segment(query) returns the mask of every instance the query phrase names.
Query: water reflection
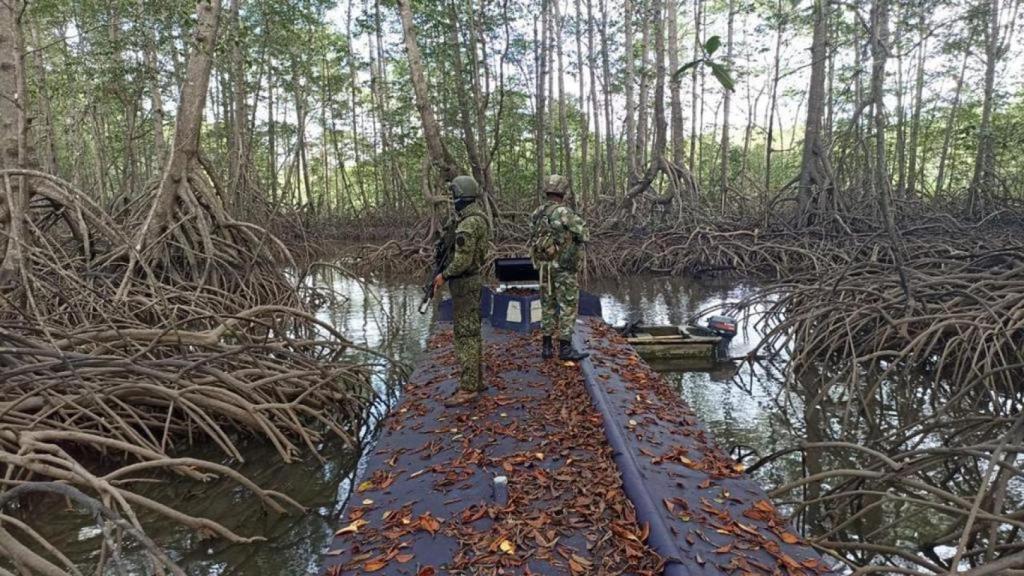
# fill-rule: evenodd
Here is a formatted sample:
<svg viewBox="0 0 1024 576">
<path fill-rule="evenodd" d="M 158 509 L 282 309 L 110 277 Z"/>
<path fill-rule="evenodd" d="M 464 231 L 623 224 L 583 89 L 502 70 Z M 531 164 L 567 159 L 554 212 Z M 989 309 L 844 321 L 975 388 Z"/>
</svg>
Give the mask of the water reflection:
<svg viewBox="0 0 1024 576">
<path fill-rule="evenodd" d="M 701 367 L 697 370 L 673 370 L 671 366 L 654 366 L 697 413 L 714 434 L 721 447 L 748 464 L 782 448 L 792 446 L 803 434 L 803 424 L 791 421 L 790 414 L 800 414 L 802 409 L 794 396 L 782 394 L 782 367 L 775 364 L 736 361 Z M 752 285 L 722 280 L 695 281 L 672 277 L 642 277 L 619 281 L 589 281 L 585 288 L 601 297 L 604 319 L 613 325 L 640 320 L 649 324 L 685 324 L 707 315 L 708 311 L 741 301 L 749 296 L 756 287 Z M 755 475 L 764 485 L 778 485 L 800 474 L 801 466 L 800 456 L 795 454 L 776 461 L 755 471 Z M 738 335 L 731 342 L 730 355 L 735 358 L 743 357 L 753 350 L 762 339 L 755 325 L 740 323 Z"/>
</svg>

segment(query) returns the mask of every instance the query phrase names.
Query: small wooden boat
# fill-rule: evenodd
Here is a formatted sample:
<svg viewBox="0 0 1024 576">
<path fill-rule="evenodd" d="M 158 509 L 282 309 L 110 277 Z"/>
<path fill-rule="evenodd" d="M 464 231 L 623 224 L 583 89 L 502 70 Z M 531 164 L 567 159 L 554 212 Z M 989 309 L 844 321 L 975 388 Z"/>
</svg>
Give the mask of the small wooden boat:
<svg viewBox="0 0 1024 576">
<path fill-rule="evenodd" d="M 727 356 L 729 338 L 711 329 L 695 325 L 678 326 L 674 325 L 641 325 L 628 326 L 624 333 L 627 341 L 645 361 L 685 360 L 689 359 L 715 361 Z"/>
</svg>

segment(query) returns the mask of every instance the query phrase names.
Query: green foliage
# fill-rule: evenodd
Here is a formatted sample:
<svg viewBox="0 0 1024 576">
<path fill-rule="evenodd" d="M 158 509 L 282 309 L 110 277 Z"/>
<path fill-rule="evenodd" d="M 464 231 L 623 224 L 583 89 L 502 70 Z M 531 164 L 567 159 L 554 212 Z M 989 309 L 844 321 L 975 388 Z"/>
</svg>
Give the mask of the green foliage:
<svg viewBox="0 0 1024 576">
<path fill-rule="evenodd" d="M 234 136 L 235 74 L 231 47 L 240 47 L 247 120 L 249 195 L 273 205 L 355 216 L 371 211 L 424 210 L 423 141 L 395 4 L 329 0 L 258 0 L 242 3 L 240 27 L 234 29 L 225 13 L 205 117 L 202 152 L 226 186 Z M 153 153 L 157 134 L 170 138 L 196 5 L 186 0 L 35 0 L 29 4 L 30 100 L 36 110 L 47 99 L 51 115 L 33 114 L 33 135 L 41 148 L 53 140 L 58 172 L 103 200 L 138 197 L 163 166 Z M 734 64 L 724 62 L 723 20 L 729 4 L 718 0 L 705 4 L 704 40 L 694 48 L 692 23 L 681 13 L 681 66 L 669 72 L 682 91 L 684 142 L 669 144 L 667 155 L 678 145 L 709 206 L 717 203 L 721 176 L 719 89 L 739 93 L 732 117 L 731 187 L 755 201 L 773 194 L 799 174 L 808 40 L 814 10 L 798 0 L 759 0 L 735 2 L 737 24 L 747 20 L 732 51 Z M 459 94 L 468 96 L 473 133 L 485 141 L 498 200 L 513 209 L 528 209 L 536 200 L 536 83 L 542 0 L 510 0 L 506 3 L 422 2 L 412 2 L 433 105 L 445 144 L 461 166 L 470 169 Z M 625 190 L 628 180 L 624 114 L 626 58 L 636 63 L 635 101 L 642 76 L 652 90 L 651 41 L 645 62 L 641 36 L 652 16 L 636 1 L 635 44 L 625 47 L 621 37 L 621 0 L 591 1 L 593 21 L 587 15 L 588 0 L 580 0 L 580 15 L 574 2 L 561 2 L 564 100 L 545 93 L 545 171 L 572 172 L 574 188 L 588 200 Z M 987 12 L 967 2 L 942 0 L 942 9 L 959 17 L 957 26 L 920 25 L 938 8 L 921 3 L 904 3 L 893 17 L 893 58 L 903 55 L 903 84 L 897 87 L 895 72 L 888 78 L 889 156 L 893 175 L 905 161 L 909 126 L 896 126 L 898 117 L 909 123 L 914 105 L 911 86 L 917 51 L 926 35 L 928 64 L 918 139 L 918 195 L 959 194 L 969 186 L 977 149 L 980 97 L 973 57 L 957 111 L 950 89 L 966 50 L 979 53 Z M 866 32 L 853 11 L 832 6 L 828 149 L 843 185 L 855 186 L 868 166 L 861 145 L 871 132 L 864 113 L 851 117 L 864 100 L 870 65 Z M 999 100 L 993 120 L 998 177 L 1008 190 L 1024 190 L 1024 162 L 1016 151 L 1023 132 L 1024 104 L 1019 96 Z M 779 113 L 774 116 L 771 173 L 765 174 L 767 120 L 776 32 L 781 40 Z M 609 172 L 604 98 L 613 111 L 615 173 Z M 158 133 L 151 103 L 153 82 L 167 115 Z M 646 151 L 650 151 L 652 105 L 647 94 Z M 690 102 L 690 73 L 697 69 L 698 101 Z M 466 69 L 461 79 L 453 71 L 457 48 Z M 601 48 L 608 44 L 610 69 L 605 78 Z M 936 190 L 940 158 L 945 158 L 942 190 Z M 597 86 L 597 110 L 591 100 L 591 66 Z M 452 45 L 449 27 L 456 22 L 459 46 Z M 564 106 L 568 135 L 564 140 L 559 111 Z M 144 57 L 150 47 L 156 54 L 155 70 Z M 694 116 L 703 121 L 692 135 L 689 122 Z M 305 138 L 304 154 L 299 154 L 299 134 Z M 894 107 L 899 90 L 904 110 Z"/>
<path fill-rule="evenodd" d="M 724 89 L 731 92 L 735 91 L 735 82 L 732 76 L 729 66 L 723 63 L 714 61 L 712 57 L 722 44 L 721 38 L 716 35 L 706 40 L 702 46 L 705 56 L 689 62 L 683 65 L 673 73 L 673 80 L 677 80 L 687 72 L 698 66 L 705 66 L 709 67 L 714 77 Z"/>
</svg>

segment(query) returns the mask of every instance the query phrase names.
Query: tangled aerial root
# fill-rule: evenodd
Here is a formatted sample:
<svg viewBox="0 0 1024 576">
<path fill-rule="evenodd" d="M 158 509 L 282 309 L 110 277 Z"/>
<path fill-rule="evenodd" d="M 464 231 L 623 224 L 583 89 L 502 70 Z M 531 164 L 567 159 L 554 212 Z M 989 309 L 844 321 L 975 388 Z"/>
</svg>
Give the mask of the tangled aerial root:
<svg viewBox="0 0 1024 576">
<path fill-rule="evenodd" d="M 911 367 L 962 386 L 980 383 L 1009 391 L 1024 371 L 1021 343 L 1024 335 L 1024 253 L 1024 243 L 968 252 L 932 243 L 908 246 L 910 256 L 905 265 L 910 285 L 905 288 L 892 262 L 883 259 L 861 260 L 826 272 L 796 275 L 762 290 L 743 306 L 757 305 L 767 309 L 759 318 L 767 337 L 760 346 L 768 351 L 792 344 L 791 369 L 797 371 L 820 362 L 832 365 L 883 361 L 892 368 Z"/>
<path fill-rule="evenodd" d="M 776 488 L 773 497 L 794 497 L 796 508 L 822 547 L 832 550 L 862 572 L 933 574 L 993 574 L 1024 564 L 1020 503 L 1010 487 L 1020 473 L 1016 460 L 1024 450 L 1024 400 L 1020 386 L 1024 372 L 1024 245 L 1013 235 L 974 235 L 950 231 L 927 238 L 904 238 L 903 281 L 896 261 L 884 247 L 850 246 L 865 255 L 848 263 L 812 273 L 793 274 L 781 283 L 771 284 L 733 309 L 748 312 L 763 340 L 749 358 L 780 358 L 785 361 L 786 384 L 792 395 L 780 408 L 785 417 L 797 409 L 807 441 L 764 458 L 751 469 L 755 470 L 793 451 L 803 453 L 804 476 Z"/>
<path fill-rule="evenodd" d="M 329 436 L 357 448 L 362 421 L 374 394 L 368 385 L 370 366 L 353 357 L 354 345 L 311 313 L 304 291 L 280 267 L 291 259 L 278 241 L 255 226 L 230 220 L 196 174 L 179 190 L 190 199 L 177 202 L 173 220 L 157 242 L 148 242 L 139 254 L 123 230 L 136 228 L 142 209 L 129 206 L 119 223 L 67 183 L 41 173 L 18 171 L 31 181 L 33 194 L 19 282 L 0 291 L 0 556 L 11 557 L 15 570 L 28 574 L 78 574 L 80 569 L 17 517 L 12 507 L 33 494 L 56 494 L 90 512 L 103 532 L 103 561 L 118 566 L 123 536 L 131 539 L 149 555 L 153 573 L 184 574 L 146 535 L 135 511 L 147 510 L 202 533 L 238 542 L 255 542 L 259 536 L 237 534 L 212 519 L 188 516 L 133 489 L 142 480 L 176 478 L 202 482 L 224 476 L 257 496 L 268 508 L 280 512 L 304 510 L 301 504 L 282 494 L 261 488 L 226 465 L 180 456 L 181 451 L 198 442 L 213 443 L 227 459 L 242 460 L 237 443 L 247 435 L 271 444 L 286 463 L 317 452 Z"/>
</svg>

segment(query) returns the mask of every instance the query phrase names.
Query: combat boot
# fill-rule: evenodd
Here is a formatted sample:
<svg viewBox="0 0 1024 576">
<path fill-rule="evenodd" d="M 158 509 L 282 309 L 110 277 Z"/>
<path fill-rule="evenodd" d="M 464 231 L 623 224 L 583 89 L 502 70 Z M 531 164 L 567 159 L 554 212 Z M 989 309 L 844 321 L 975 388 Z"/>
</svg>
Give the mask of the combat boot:
<svg viewBox="0 0 1024 576">
<path fill-rule="evenodd" d="M 542 342 L 542 358 L 546 360 L 553 357 L 553 341 L 552 336 L 544 335 Z"/>
<path fill-rule="evenodd" d="M 579 361 L 586 358 L 591 354 L 579 351 L 575 349 L 570 340 L 559 340 L 559 359 L 565 361 Z"/>
</svg>

